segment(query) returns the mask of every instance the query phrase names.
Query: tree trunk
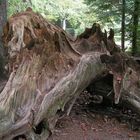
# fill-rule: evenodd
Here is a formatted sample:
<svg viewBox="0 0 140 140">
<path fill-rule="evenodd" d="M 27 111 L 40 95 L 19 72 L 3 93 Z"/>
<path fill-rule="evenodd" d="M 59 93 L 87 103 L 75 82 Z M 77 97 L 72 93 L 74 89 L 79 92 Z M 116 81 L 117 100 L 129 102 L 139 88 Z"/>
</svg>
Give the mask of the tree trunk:
<svg viewBox="0 0 140 140">
<path fill-rule="evenodd" d="M 140 109 L 139 102 L 140 104 L 139 83 L 139 79 L 138 75 L 139 65 L 125 54 L 120 51 L 114 41 L 114 34 L 113 30 L 110 30 L 110 34 L 107 39 L 107 34 L 102 32 L 98 24 L 93 24 L 92 28 L 88 28 L 75 40 L 68 35 L 60 28 L 50 23 L 38 14 L 35 14 L 30 8 L 26 11 L 18 14 L 9 19 L 4 29 L 3 41 L 6 48 L 8 48 L 8 54 L 9 61 L 7 65 L 10 74 L 9 79 L 0 95 L 0 139 L 5 140 L 10 140 L 17 139 L 21 137 L 27 140 L 45 140 L 48 138 L 54 127 L 60 114 L 65 110 L 70 107 L 82 91 L 93 81 L 109 72 L 113 73 L 114 81 L 115 103 L 119 103 L 120 98 L 127 101 L 135 108 Z M 130 89 L 130 84 L 132 85 Z"/>
<path fill-rule="evenodd" d="M 132 43 L 132 54 L 133 56 L 136 55 L 138 50 L 137 45 L 137 34 L 138 26 L 139 12 L 139 2 L 140 4 L 139 0 L 135 0 L 134 3 L 134 7 L 133 20 L 133 30 Z"/>
<path fill-rule="evenodd" d="M 2 31 L 3 27 L 6 22 L 7 18 L 7 4 L 6 0 L 2 0 L 1 2 L 0 0 L 0 79 L 3 78 L 3 74 L 4 68 L 3 70 L 4 60 L 4 54 L 2 40 L 1 39 L 2 35 Z"/>
<path fill-rule="evenodd" d="M 4 1 L 0 1 L 0 37 L 2 33 L 2 28 L 4 25 L 7 19 L 7 4 L 6 0 L 2 0 Z"/>
<path fill-rule="evenodd" d="M 124 52 L 125 48 L 125 10 L 126 4 L 125 0 L 122 0 L 122 16 L 121 29 L 121 34 L 122 32 L 121 37 L 121 43 L 122 49 Z"/>
<path fill-rule="evenodd" d="M 66 21 L 65 17 L 62 21 L 62 27 L 65 31 L 66 29 Z"/>
</svg>

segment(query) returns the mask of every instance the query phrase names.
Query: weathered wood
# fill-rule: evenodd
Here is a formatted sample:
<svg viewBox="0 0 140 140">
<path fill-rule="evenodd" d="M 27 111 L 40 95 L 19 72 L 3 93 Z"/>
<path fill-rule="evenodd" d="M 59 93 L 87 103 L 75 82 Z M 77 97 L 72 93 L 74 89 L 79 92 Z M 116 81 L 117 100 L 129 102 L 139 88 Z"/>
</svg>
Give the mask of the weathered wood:
<svg viewBox="0 0 140 140">
<path fill-rule="evenodd" d="M 20 13 L 10 18 L 6 25 L 4 29 L 3 42 L 4 40 L 5 47 L 8 47 L 9 61 L 8 65 L 10 76 L 8 82 L 3 90 L 0 95 L 0 110 L 1 114 L 0 119 L 0 137 L 3 139 L 11 139 L 15 137 L 20 135 L 24 135 L 28 138 L 40 140 L 47 138 L 50 131 L 52 131 L 58 111 L 60 110 L 64 110 L 65 104 L 79 94 L 85 89 L 92 79 L 96 78 L 96 76 L 101 75 L 101 73 L 105 71 L 105 65 L 101 63 L 100 58 L 100 52 L 92 52 L 85 54 L 81 54 L 74 47 L 75 42 L 60 28 L 55 26 L 51 24 L 40 16 L 41 15 L 36 14 L 30 10 L 25 11 L 27 12 Z M 40 123 L 41 121 L 46 127 L 40 135 L 36 134 L 36 128 Z"/>
<path fill-rule="evenodd" d="M 34 13 L 30 8 L 26 11 L 15 15 L 9 19 L 4 29 L 3 41 L 8 51 L 8 56 L 9 60 L 7 66 L 9 73 L 9 79 L 0 95 L 0 138 L 3 140 L 12 140 L 13 138 L 24 137 L 28 140 L 46 140 L 52 131 L 61 111 L 65 111 L 65 106 L 73 100 L 77 96 L 93 81 L 102 76 L 106 72 L 112 71 L 114 79 L 115 102 L 118 103 L 120 98 L 125 99 L 133 104 L 133 106 L 139 108 L 139 104 L 136 103 L 136 99 L 139 103 L 139 94 L 137 91 L 138 87 L 134 84 L 134 88 L 129 88 L 127 78 L 130 72 L 128 72 L 131 62 L 128 56 L 122 53 L 117 47 L 114 41 L 114 33 L 112 29 L 108 38 L 107 39 L 107 34 L 102 32 L 98 24 L 93 24 L 92 28 L 87 29 L 86 31 L 75 40 L 67 34 L 60 28 L 48 22 L 41 15 Z M 129 95 L 131 94 L 136 97 L 130 101 Z M 136 70 L 131 67 L 136 75 L 137 74 Z M 124 65 L 127 61 L 129 64 Z M 136 81 L 140 81 L 137 77 Z M 41 131 L 37 131 L 39 127 Z"/>
</svg>

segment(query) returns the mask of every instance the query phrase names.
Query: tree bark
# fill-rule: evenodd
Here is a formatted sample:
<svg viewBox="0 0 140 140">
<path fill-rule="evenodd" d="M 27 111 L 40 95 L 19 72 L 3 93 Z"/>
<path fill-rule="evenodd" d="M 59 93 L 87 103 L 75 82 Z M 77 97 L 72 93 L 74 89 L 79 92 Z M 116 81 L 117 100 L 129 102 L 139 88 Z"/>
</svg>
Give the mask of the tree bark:
<svg viewBox="0 0 140 140">
<path fill-rule="evenodd" d="M 122 15 L 121 28 L 121 34 L 122 32 L 121 37 L 121 43 L 122 49 L 124 52 L 125 48 L 125 10 L 126 4 L 125 0 L 122 0 Z"/>
<path fill-rule="evenodd" d="M 2 31 L 3 27 L 6 22 L 7 18 L 7 1 L 6 0 L 2 0 L 1 2 L 0 0 L 0 79 L 3 78 L 3 74 L 4 68 L 3 70 L 4 62 L 4 53 L 2 41 L 1 39 L 2 35 Z"/>
<path fill-rule="evenodd" d="M 132 44 L 132 54 L 133 56 L 136 55 L 138 50 L 136 49 L 138 49 L 137 46 L 137 33 L 138 27 L 139 13 L 139 7 L 140 3 L 139 0 L 135 0 L 134 3 L 134 7 L 133 20 L 133 31 Z"/>
<path fill-rule="evenodd" d="M 3 40 L 4 44 L 8 49 L 8 56 L 9 60 L 7 65 L 9 72 L 9 78 L 4 88 L 0 94 L 0 139 L 5 140 L 10 140 L 17 139 L 21 137 L 28 140 L 45 140 L 48 138 L 54 127 L 60 114 L 70 105 L 91 82 L 102 76 L 106 73 L 111 72 L 113 75 L 115 98 L 115 103 L 119 103 L 120 98 L 127 101 L 139 110 L 139 84 L 135 84 L 139 82 L 139 77 L 135 78 L 139 71 L 138 64 L 129 57 L 118 48 L 114 41 L 114 33 L 111 28 L 108 38 L 106 33 L 102 32 L 98 24 L 93 24 L 92 28 L 88 28 L 75 40 L 60 28 L 48 22 L 41 15 L 34 13 L 29 7 L 26 11 L 12 16 L 8 21 L 4 29 Z M 128 86 L 131 84 L 131 88 Z"/>
<path fill-rule="evenodd" d="M 2 28 L 4 25 L 7 19 L 7 4 L 6 0 L 2 0 L 4 1 L 0 1 L 0 37 L 2 33 Z"/>
</svg>

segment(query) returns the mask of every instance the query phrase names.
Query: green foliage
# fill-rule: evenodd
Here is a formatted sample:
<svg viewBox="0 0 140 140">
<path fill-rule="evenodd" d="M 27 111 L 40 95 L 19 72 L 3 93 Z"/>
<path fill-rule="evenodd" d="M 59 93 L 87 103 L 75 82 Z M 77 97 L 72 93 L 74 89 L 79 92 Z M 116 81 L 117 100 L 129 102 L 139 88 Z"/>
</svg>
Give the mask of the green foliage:
<svg viewBox="0 0 140 140">
<path fill-rule="evenodd" d="M 90 10 L 97 15 L 97 19 L 99 23 L 100 23 L 107 29 L 111 27 L 113 27 L 115 30 L 116 39 L 120 45 L 119 41 L 120 43 L 121 41 L 121 30 L 122 12 L 122 0 L 85 0 L 86 2 L 86 4 L 90 5 Z M 125 15 L 125 35 L 125 41 L 126 47 L 133 47 L 132 44 L 133 32 L 134 28 L 133 27 L 134 9 L 134 4 L 136 0 L 126 0 Z M 140 52 L 140 19 L 139 20 L 139 23 L 137 33 L 137 51 Z M 139 17 L 140 18 L 140 6 L 139 7 Z"/>
<path fill-rule="evenodd" d="M 60 21 L 60 25 L 62 26 L 62 23 L 64 19 L 70 24 L 71 28 L 74 28 L 76 32 L 79 32 L 84 30 L 84 29 L 89 23 L 91 16 L 89 17 L 87 14 L 88 10 L 88 6 L 85 4 L 84 4 L 83 0 L 64 0 L 66 1 L 60 0 L 48 0 L 46 1 L 42 1 L 34 4 L 34 7 L 39 7 L 37 5 L 41 5 L 41 3 L 45 3 L 41 6 L 40 7 L 40 9 L 35 8 L 36 10 L 37 11 L 42 13 L 44 17 L 57 23 L 57 21 Z"/>
<path fill-rule="evenodd" d="M 31 5 L 31 1 L 29 0 L 8 0 L 8 17 L 18 12 L 25 11 L 27 7 L 30 7 Z"/>
<path fill-rule="evenodd" d="M 42 1 L 36 0 L 28 0 L 24 1 L 20 0 L 9 0 L 8 12 L 8 16 L 10 16 L 15 13 L 17 12 L 24 11 L 28 6 L 32 7 L 33 10 L 42 14 L 44 17 L 53 22 L 58 23 L 58 21 L 60 21 L 59 25 L 63 26 L 62 25 L 63 20 L 65 19 L 67 23 L 70 27 L 67 28 L 73 28 L 77 34 L 81 32 L 87 27 L 93 24 L 94 21 L 96 21 L 96 16 L 95 14 L 90 12 L 89 10 L 89 6 L 85 4 L 83 0 L 40 0 Z"/>
<path fill-rule="evenodd" d="M 40 0 L 9 0 L 8 3 L 8 16 L 10 16 L 15 13 L 18 12 L 25 10 L 26 8 L 30 6 L 35 11 L 40 13 L 46 18 L 52 22 L 61 26 L 62 26 L 62 23 L 65 19 L 67 27 L 67 31 L 73 32 L 73 29 L 76 35 L 82 32 L 85 28 L 85 27 L 89 27 L 95 22 L 96 22 L 100 23 L 102 27 L 104 27 L 107 31 L 111 26 L 115 31 L 116 38 L 116 42 L 120 44 L 121 40 L 121 30 L 122 10 L 122 0 Z M 133 28 L 133 21 L 134 1 L 136 0 L 126 0 L 126 5 L 125 9 L 126 9 L 125 19 L 126 27 L 125 25 L 126 30 L 126 34 L 125 38 L 127 47 L 131 47 L 131 43 L 133 35 L 132 36 Z M 140 19 L 139 21 L 138 29 L 137 33 L 138 33 L 137 43 L 139 47 L 140 45 Z M 140 50 L 140 46 L 137 50 L 139 51 Z M 139 15 L 140 13 L 140 7 L 139 9 Z M 140 14 L 139 17 L 140 18 Z"/>
</svg>

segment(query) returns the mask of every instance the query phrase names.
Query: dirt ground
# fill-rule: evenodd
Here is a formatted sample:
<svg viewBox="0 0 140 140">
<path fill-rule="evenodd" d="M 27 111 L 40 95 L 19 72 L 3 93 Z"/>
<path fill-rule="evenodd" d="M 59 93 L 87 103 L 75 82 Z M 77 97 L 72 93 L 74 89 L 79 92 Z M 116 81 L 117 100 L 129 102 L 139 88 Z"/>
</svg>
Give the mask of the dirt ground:
<svg viewBox="0 0 140 140">
<path fill-rule="evenodd" d="M 120 109 L 119 107 L 119 114 L 117 109 L 116 108 L 112 108 L 113 111 L 111 113 L 108 108 L 110 107 L 108 106 L 104 106 L 104 104 L 101 108 L 100 106 L 100 111 L 95 109 L 99 108 L 99 107 L 95 105 L 93 106 L 93 110 L 91 110 L 91 105 L 89 109 L 87 103 L 88 102 L 80 103 L 82 99 L 79 99 L 74 106 L 71 112 L 70 116 L 68 116 L 64 115 L 58 122 L 55 129 L 53 134 L 52 135 L 49 139 L 50 140 L 140 140 L 140 131 L 138 125 L 139 127 L 139 122 L 135 121 L 135 119 L 134 115 L 131 111 L 130 109 L 123 109 L 124 114 L 119 115 L 120 112 L 122 112 L 122 108 Z M 111 115 L 114 110 L 118 113 L 115 118 L 115 114 Z M 104 113 L 104 112 L 108 112 L 109 113 Z"/>
<path fill-rule="evenodd" d="M 115 119 L 114 118 L 105 120 L 102 116 L 98 115 L 95 116 L 95 118 L 90 118 L 90 117 L 85 115 L 81 116 L 77 115 L 72 115 L 69 117 L 65 117 L 58 122 L 56 129 L 54 133 L 50 138 L 49 140 L 140 140 L 140 136 L 138 132 L 131 131 L 125 124 L 121 123 L 120 123 Z"/>
</svg>

